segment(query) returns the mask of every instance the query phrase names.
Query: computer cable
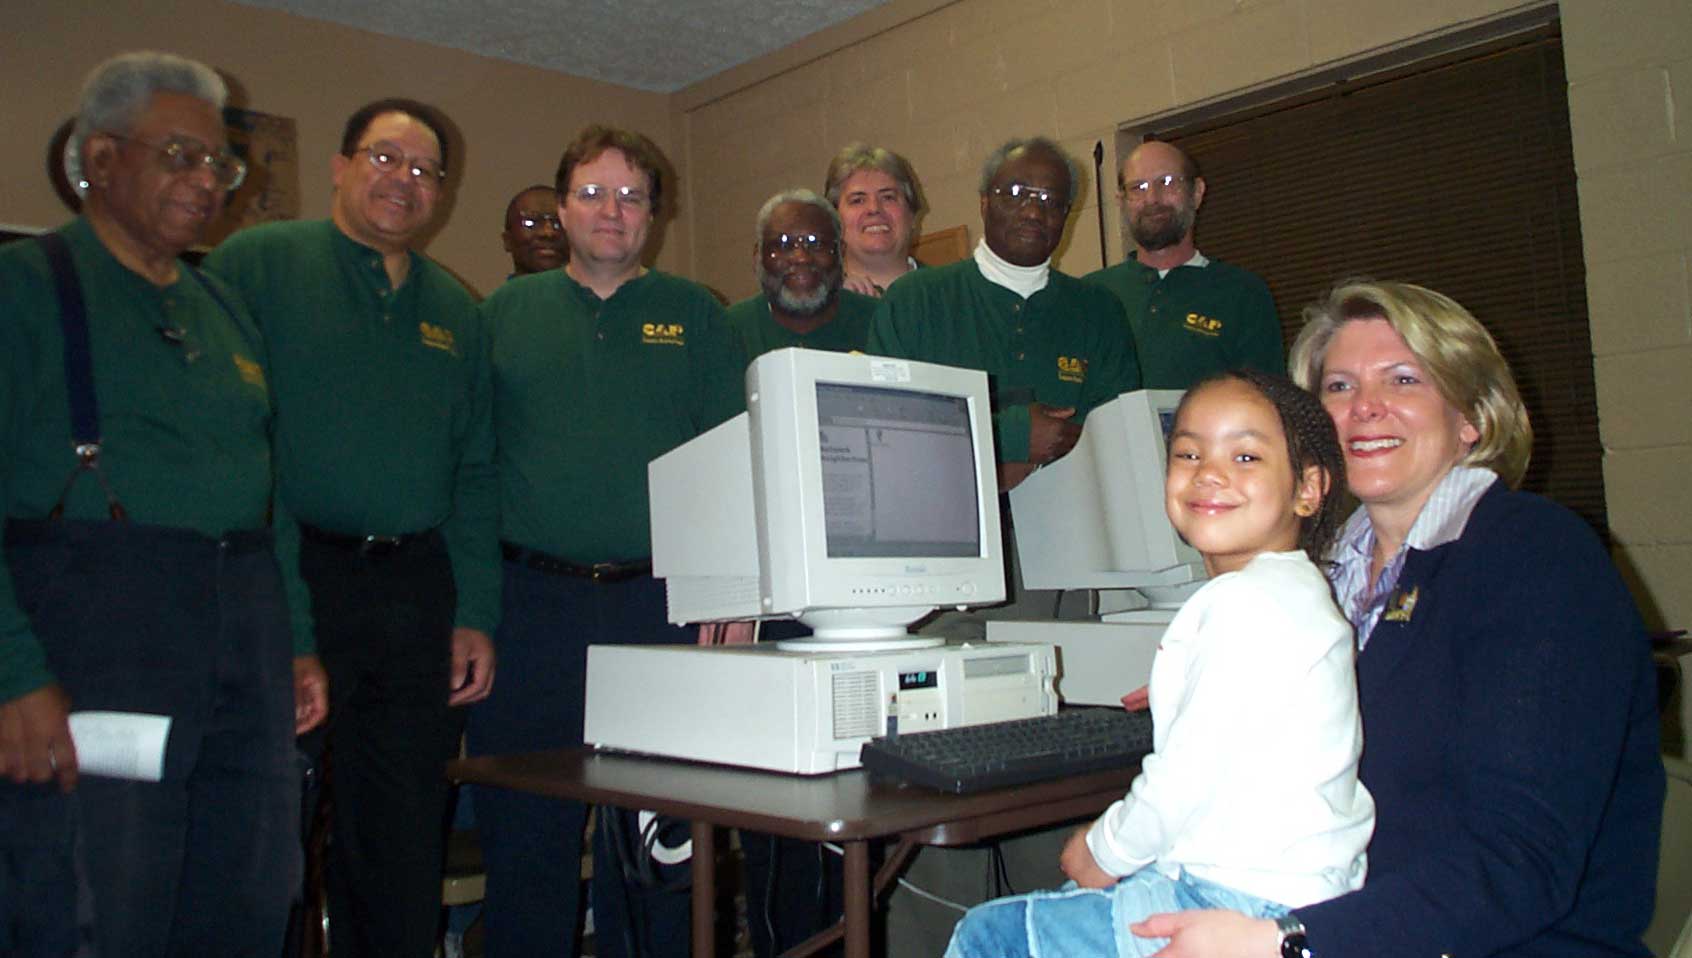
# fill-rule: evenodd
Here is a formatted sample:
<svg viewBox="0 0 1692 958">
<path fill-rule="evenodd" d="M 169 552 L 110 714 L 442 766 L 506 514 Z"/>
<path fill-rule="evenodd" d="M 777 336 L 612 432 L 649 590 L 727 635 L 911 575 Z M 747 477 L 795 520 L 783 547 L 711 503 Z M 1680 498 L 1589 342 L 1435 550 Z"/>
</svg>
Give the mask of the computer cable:
<svg viewBox="0 0 1692 958">
<path fill-rule="evenodd" d="M 941 896 L 922 888 L 903 877 L 898 877 L 895 883 L 921 898 L 950 909 L 962 913 L 968 912 L 969 907 Z M 843 849 L 838 845 L 826 842 L 821 845 L 835 854 L 843 857 L 844 853 Z"/>
</svg>

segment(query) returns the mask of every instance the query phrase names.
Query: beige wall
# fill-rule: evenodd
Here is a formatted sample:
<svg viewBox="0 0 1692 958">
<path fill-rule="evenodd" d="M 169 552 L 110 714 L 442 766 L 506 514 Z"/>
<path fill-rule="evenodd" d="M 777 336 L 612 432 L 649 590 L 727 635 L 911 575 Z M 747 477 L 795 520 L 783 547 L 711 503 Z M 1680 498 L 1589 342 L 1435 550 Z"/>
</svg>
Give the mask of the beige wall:
<svg viewBox="0 0 1692 958">
<path fill-rule="evenodd" d="M 1692 5 L 1679 0 L 1629 0 L 1623 4 L 1583 0 L 1565 5 L 1566 60 L 1575 158 L 1578 177 L 1602 439 L 1606 447 L 1605 478 L 1612 528 L 1638 591 L 1654 600 L 1662 624 L 1692 628 L 1692 412 L 1692 124 Z"/>
<path fill-rule="evenodd" d="M 832 150 L 857 137 L 897 149 L 913 159 L 933 205 L 926 229 L 965 223 L 979 236 L 975 168 L 994 143 L 1016 134 L 1055 134 L 1081 158 L 1101 139 L 1112 164 L 1116 126 L 1233 98 L 1324 68 L 1504 16 L 1522 8 L 1509 0 L 1446 0 L 1418 5 L 1392 0 L 966 0 L 948 5 L 894 0 L 909 22 L 879 35 L 853 35 L 853 25 L 763 61 L 677 94 L 678 130 L 699 197 L 692 232 L 691 274 L 736 296 L 751 293 L 750 218 L 762 198 L 790 184 L 818 187 Z M 1652 625 L 1692 625 L 1692 265 L 1692 4 L 1681 0 L 1567 0 L 1562 8 L 1590 299 L 1609 509 L 1621 559 Z M 1090 183 L 1058 263 L 1076 273 L 1097 267 L 1099 244 Z M 1121 259 L 1114 209 L 1109 217 L 1110 261 Z"/>
<path fill-rule="evenodd" d="M 429 250 L 484 292 L 497 283 L 509 265 L 496 241 L 503 203 L 523 183 L 548 179 L 564 139 L 584 122 L 602 118 L 645 130 L 663 145 L 680 171 L 678 219 L 667 232 L 659 263 L 737 297 L 751 293 L 750 218 L 763 197 L 791 185 L 818 186 L 828 158 L 839 145 L 857 137 L 897 148 L 915 161 L 933 206 L 926 227 L 966 224 L 978 236 L 975 167 L 991 146 L 1011 134 L 1055 134 L 1083 158 L 1100 139 L 1113 163 L 1116 125 L 1228 99 L 1311 71 L 1502 15 L 1518 7 L 1510 0 L 1184 0 L 897 0 L 862 17 L 667 98 L 215 0 L 179 0 L 165 13 L 142 0 L 9 0 L 9 31 L 0 47 L 0 127 L 15 148 L 0 154 L 0 222 L 46 226 L 65 216 L 42 182 L 42 148 L 55 125 L 72 109 L 74 78 L 112 52 L 150 45 L 205 59 L 235 78 L 246 106 L 296 118 L 300 126 L 304 214 L 327 213 L 327 163 L 345 114 L 365 100 L 397 91 L 437 103 L 454 118 L 469 144 L 450 217 Z M 1619 553 L 1653 625 L 1692 626 L 1692 518 L 1686 482 L 1692 467 L 1692 103 L 1692 5 L 1681 0 L 1567 0 L 1562 7 L 1610 514 Z M 1059 261 L 1077 273 L 1099 262 L 1090 182 Z M 1110 259 L 1120 259 L 1115 212 L 1109 211 Z"/>
<path fill-rule="evenodd" d="M 429 252 L 484 294 L 499 284 L 511 268 L 498 240 L 505 204 L 517 190 L 534 182 L 551 182 L 563 144 L 585 123 L 603 119 L 643 129 L 669 150 L 669 98 L 279 13 L 212 0 L 177 0 L 168 4 L 132 0 L 6 0 L 6 32 L 0 46 L 0 126 L 10 147 L 0 153 L 0 223 L 42 227 L 56 225 L 69 215 L 45 183 L 43 167 L 46 142 L 61 121 L 74 111 L 77 88 L 88 68 L 114 53 L 140 48 L 164 49 L 206 61 L 235 82 L 236 104 L 297 120 L 303 217 L 327 216 L 330 188 L 328 161 L 338 147 L 344 118 L 364 102 L 384 96 L 405 95 L 438 105 L 460 129 L 466 149 L 455 165 L 449 213 L 429 244 Z M 674 230 L 661 251 L 664 264 L 685 254 Z"/>
</svg>

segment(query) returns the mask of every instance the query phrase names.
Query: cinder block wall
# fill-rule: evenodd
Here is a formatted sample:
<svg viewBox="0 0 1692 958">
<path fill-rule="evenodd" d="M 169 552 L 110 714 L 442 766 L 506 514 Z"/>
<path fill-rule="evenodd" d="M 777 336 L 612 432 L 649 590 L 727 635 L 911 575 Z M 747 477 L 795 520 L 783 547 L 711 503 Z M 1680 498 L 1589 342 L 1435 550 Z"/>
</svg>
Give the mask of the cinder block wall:
<svg viewBox="0 0 1692 958">
<path fill-rule="evenodd" d="M 691 274 L 735 298 L 752 293 L 751 218 L 761 199 L 788 185 L 820 187 L 827 160 L 842 143 L 859 138 L 893 147 L 913 159 L 932 205 L 925 228 L 967 224 L 978 237 L 977 166 L 993 145 L 1014 134 L 1043 133 L 1061 138 L 1089 168 L 1093 142 L 1105 142 L 1109 174 L 1117 125 L 1227 99 L 1331 65 L 1533 8 L 1496 0 L 1438 0 L 1424 5 L 1382 0 L 971 0 L 939 5 L 930 0 L 895 0 L 889 18 L 904 10 L 906 21 L 854 36 L 852 24 L 677 94 L 672 139 L 684 145 Z M 1692 194 L 1692 4 L 1681 0 L 1568 0 L 1561 5 L 1588 280 L 1609 511 L 1620 561 L 1652 626 L 1692 627 Z M 1090 180 L 1058 263 L 1073 273 L 1097 268 L 1100 254 Z M 1121 258 L 1114 208 L 1107 227 L 1112 263 Z"/>
<path fill-rule="evenodd" d="M 1612 4 L 1578 0 L 1563 7 L 1570 109 L 1580 202 L 1609 512 L 1618 554 L 1654 625 L 1692 628 L 1692 265 L 1692 5 L 1678 0 L 1630 0 Z"/>
</svg>

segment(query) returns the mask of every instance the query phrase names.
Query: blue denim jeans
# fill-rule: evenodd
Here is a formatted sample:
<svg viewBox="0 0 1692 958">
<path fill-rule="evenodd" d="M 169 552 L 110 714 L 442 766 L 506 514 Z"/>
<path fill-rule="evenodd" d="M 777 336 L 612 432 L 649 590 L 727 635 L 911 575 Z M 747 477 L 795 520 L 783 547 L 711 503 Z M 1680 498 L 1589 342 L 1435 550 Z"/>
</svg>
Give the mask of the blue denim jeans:
<svg viewBox="0 0 1692 958">
<path fill-rule="evenodd" d="M 971 909 L 957 925 L 945 958 L 1079 958 L 1095 956 L 1150 956 L 1168 943 L 1168 939 L 1136 937 L 1128 926 L 1153 914 L 1194 909 L 1226 909 L 1257 917 L 1278 917 L 1290 910 L 1285 906 L 1194 877 L 1184 871 L 1174 880 L 1147 866 L 1106 889 L 1083 889 L 1070 882 L 1062 888 L 993 900 Z"/>
</svg>

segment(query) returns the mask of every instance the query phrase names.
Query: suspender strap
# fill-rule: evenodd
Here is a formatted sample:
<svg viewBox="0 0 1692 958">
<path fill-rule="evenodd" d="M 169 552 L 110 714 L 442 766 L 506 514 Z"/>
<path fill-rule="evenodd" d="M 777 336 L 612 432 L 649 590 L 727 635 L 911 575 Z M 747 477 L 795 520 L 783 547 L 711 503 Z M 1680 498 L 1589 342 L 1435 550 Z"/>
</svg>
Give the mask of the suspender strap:
<svg viewBox="0 0 1692 958">
<path fill-rule="evenodd" d="M 78 462 L 50 513 L 51 519 L 62 516 L 66 499 L 77 478 L 85 471 L 93 471 L 106 496 L 110 518 L 124 520 L 127 514 L 97 466 L 101 442 L 97 401 L 93 381 L 89 329 L 78 277 L 68 244 L 59 233 L 47 232 L 36 237 L 52 271 L 58 302 L 63 345 L 63 360 L 73 446 Z"/>
<path fill-rule="evenodd" d="M 73 441 L 80 457 L 84 457 L 83 447 L 93 446 L 92 454 L 97 455 L 100 441 L 98 409 L 92 378 L 90 341 L 85 309 L 77 274 L 68 244 L 58 233 L 48 232 L 36 236 L 52 270 L 60 308 L 60 322 L 63 340 L 63 359 Z"/>
</svg>

